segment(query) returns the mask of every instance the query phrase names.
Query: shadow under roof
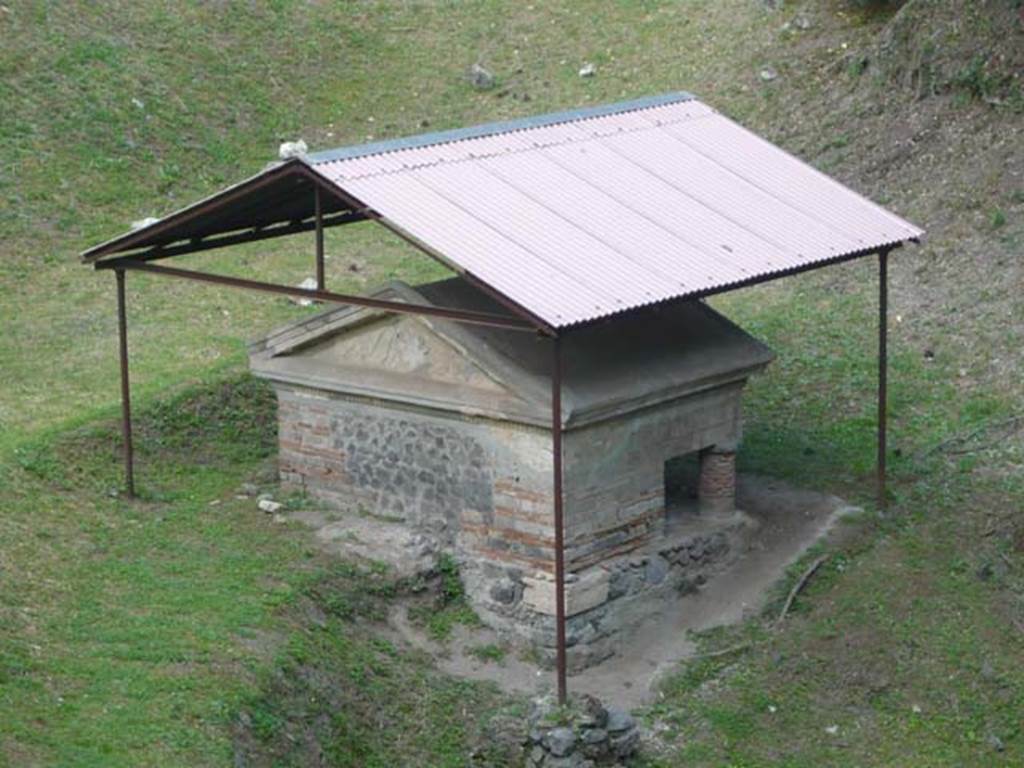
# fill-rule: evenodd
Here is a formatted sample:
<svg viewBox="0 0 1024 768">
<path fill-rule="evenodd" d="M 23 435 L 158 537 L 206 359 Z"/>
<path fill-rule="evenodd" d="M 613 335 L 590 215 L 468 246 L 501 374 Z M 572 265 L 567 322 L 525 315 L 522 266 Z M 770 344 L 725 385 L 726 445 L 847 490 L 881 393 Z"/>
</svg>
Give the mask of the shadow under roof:
<svg viewBox="0 0 1024 768">
<path fill-rule="evenodd" d="M 308 229 L 315 187 L 325 191 L 325 216 L 335 213 L 337 223 L 370 218 L 399 233 L 470 280 L 480 283 L 551 328 L 564 328 L 677 298 L 702 296 L 894 247 L 921 237 L 923 231 L 750 132 L 688 94 L 680 93 L 317 153 L 273 167 L 246 182 L 150 225 L 87 251 L 82 257 L 92 261 L 116 254 L 151 248 L 150 259 L 179 242 L 275 226 Z"/>
</svg>

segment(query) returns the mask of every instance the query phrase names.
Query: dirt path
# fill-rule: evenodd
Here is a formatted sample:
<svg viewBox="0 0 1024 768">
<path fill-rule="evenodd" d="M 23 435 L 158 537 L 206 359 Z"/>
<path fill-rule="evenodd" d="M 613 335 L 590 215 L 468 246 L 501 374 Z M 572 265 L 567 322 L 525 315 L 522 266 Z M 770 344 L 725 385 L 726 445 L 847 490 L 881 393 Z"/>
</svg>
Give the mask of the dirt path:
<svg viewBox="0 0 1024 768">
<path fill-rule="evenodd" d="M 827 535 L 841 516 L 861 510 L 849 506 L 837 497 L 793 489 L 777 481 L 747 476 L 741 479 L 738 504 L 760 524 L 745 554 L 730 568 L 710 581 L 696 593 L 678 599 L 622 639 L 622 647 L 630 649 L 570 679 L 570 686 L 575 690 L 591 693 L 602 699 L 633 707 L 646 703 L 653 697 L 658 681 L 678 664 L 693 655 L 696 648 L 688 633 L 737 623 L 760 612 L 773 586 L 784 576 L 786 568 L 811 546 Z"/>
<path fill-rule="evenodd" d="M 738 503 L 756 522 L 757 528 L 746 551 L 736 564 L 716 577 L 697 592 L 667 603 L 664 610 L 621 636 L 620 651 L 607 661 L 569 678 L 570 690 L 589 693 L 622 706 L 633 708 L 650 702 L 660 679 L 696 651 L 690 632 L 736 623 L 761 611 L 772 587 L 782 578 L 787 567 L 811 546 L 827 535 L 842 516 L 859 511 L 837 497 L 795 489 L 767 478 L 743 476 L 740 483 Z M 491 630 L 456 627 L 451 638 L 443 645 L 432 640 L 407 617 L 407 605 L 397 604 L 389 616 L 389 623 L 400 643 L 429 654 L 441 670 L 454 676 L 481 681 L 490 681 L 509 692 L 530 695 L 550 690 L 554 676 L 511 651 L 500 662 L 480 660 L 471 650 L 487 645 L 503 645 L 499 636 Z"/>
</svg>

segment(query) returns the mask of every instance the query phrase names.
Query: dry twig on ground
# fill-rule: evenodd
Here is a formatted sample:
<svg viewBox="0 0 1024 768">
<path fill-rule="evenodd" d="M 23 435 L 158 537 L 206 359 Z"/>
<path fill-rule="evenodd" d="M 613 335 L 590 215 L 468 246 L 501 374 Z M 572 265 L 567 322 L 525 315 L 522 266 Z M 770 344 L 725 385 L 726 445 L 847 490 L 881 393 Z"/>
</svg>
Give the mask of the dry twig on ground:
<svg viewBox="0 0 1024 768">
<path fill-rule="evenodd" d="M 968 433 L 955 435 L 950 438 L 939 443 L 924 452 L 920 457 L 925 458 L 946 450 L 954 445 L 967 443 L 987 432 L 1005 427 L 1010 427 L 1024 420 L 1024 414 L 1020 414 L 992 423 L 987 423 Z M 977 449 L 959 449 L 955 451 L 949 453 L 967 453 Z"/>
<path fill-rule="evenodd" d="M 787 615 L 796 597 L 802 590 L 813 575 L 828 558 L 828 556 L 821 556 L 814 561 L 792 588 L 782 609 L 773 626 L 778 627 Z"/>
</svg>

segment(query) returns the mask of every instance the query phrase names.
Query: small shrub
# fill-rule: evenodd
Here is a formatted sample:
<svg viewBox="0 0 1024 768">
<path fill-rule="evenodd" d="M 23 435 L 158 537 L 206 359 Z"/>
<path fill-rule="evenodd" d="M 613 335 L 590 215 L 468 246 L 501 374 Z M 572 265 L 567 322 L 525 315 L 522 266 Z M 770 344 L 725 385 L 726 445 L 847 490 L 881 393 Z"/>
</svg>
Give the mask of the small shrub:
<svg viewBox="0 0 1024 768">
<path fill-rule="evenodd" d="M 440 581 L 436 604 L 415 606 L 410 612 L 410 616 L 424 626 L 430 636 L 437 640 L 447 639 L 455 625 L 480 626 L 480 620 L 466 600 L 465 589 L 460 576 L 457 560 L 449 554 L 445 553 L 439 556 L 437 566 Z"/>
<path fill-rule="evenodd" d="M 904 4 L 905 0 L 846 0 L 846 4 L 854 10 L 862 12 L 865 14 L 889 14 L 895 11 Z"/>
<path fill-rule="evenodd" d="M 870 61 L 868 57 L 863 55 L 852 58 L 847 67 L 847 72 L 850 77 L 857 78 L 863 75 L 869 67 Z"/>
<path fill-rule="evenodd" d="M 1003 87 L 1008 79 L 1005 74 L 993 72 L 989 64 L 989 57 L 982 54 L 977 54 L 951 78 L 951 85 L 969 98 L 980 100 L 992 99 Z"/>
<path fill-rule="evenodd" d="M 465 596 L 465 591 L 459 572 L 458 564 L 453 556 L 447 553 L 442 553 L 438 560 L 438 569 L 441 578 L 440 599 L 442 606 L 450 605 L 462 601 Z"/>
<path fill-rule="evenodd" d="M 62 478 L 61 463 L 50 445 L 40 443 L 19 447 L 14 450 L 15 460 L 21 468 L 41 479 L 56 483 Z"/>
<path fill-rule="evenodd" d="M 284 725 L 283 721 L 273 710 L 273 706 L 268 702 L 258 702 L 250 711 L 249 716 L 252 731 L 257 738 L 265 742 L 274 738 Z"/>
<path fill-rule="evenodd" d="M 482 645 L 474 646 L 468 649 L 468 653 L 482 662 L 493 662 L 500 663 L 504 660 L 506 653 L 505 649 L 495 644 L 484 644 Z"/>
</svg>

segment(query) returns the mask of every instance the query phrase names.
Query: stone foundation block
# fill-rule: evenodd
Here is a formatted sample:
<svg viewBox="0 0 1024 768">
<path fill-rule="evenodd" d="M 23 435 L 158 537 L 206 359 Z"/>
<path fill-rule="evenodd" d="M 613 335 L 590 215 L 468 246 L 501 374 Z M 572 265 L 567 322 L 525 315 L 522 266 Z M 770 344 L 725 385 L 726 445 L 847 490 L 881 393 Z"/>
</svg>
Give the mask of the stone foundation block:
<svg viewBox="0 0 1024 768">
<path fill-rule="evenodd" d="M 603 568 L 591 568 L 579 574 L 566 574 L 565 599 L 566 616 L 573 616 L 599 606 L 607 602 L 609 594 L 609 573 Z M 546 573 L 539 573 L 532 576 L 524 577 L 523 603 L 529 608 L 538 613 L 552 616 L 556 615 L 556 594 L 554 576 Z"/>
</svg>

